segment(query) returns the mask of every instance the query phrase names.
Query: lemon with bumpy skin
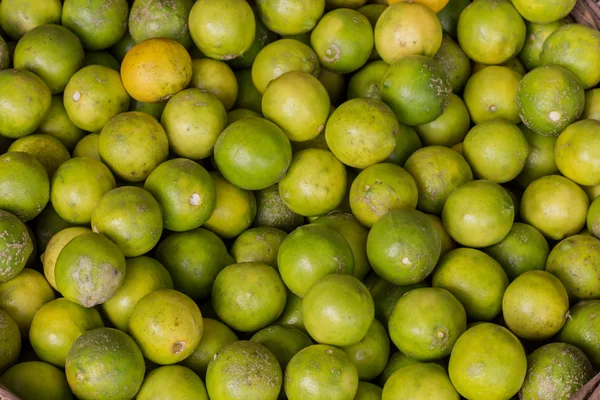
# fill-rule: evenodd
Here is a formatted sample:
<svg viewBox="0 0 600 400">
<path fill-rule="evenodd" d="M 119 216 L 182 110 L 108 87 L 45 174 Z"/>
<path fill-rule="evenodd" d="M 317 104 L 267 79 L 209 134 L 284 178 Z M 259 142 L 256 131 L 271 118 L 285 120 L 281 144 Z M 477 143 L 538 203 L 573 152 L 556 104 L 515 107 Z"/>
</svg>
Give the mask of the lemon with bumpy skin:
<svg viewBox="0 0 600 400">
<path fill-rule="evenodd" d="M 382 14 L 374 27 L 374 33 L 376 49 L 383 60 L 390 64 L 394 63 L 403 57 L 411 55 L 421 55 L 432 57 L 437 53 L 442 43 L 442 27 L 434 12 L 425 5 L 411 1 L 390 5 Z"/>
<path fill-rule="evenodd" d="M 272 31 L 282 35 L 294 35 L 309 32 L 313 29 L 323 14 L 325 7 L 325 0 L 296 0 L 292 1 L 272 0 L 258 0 L 257 5 L 258 15 L 265 25 Z"/>
<path fill-rule="evenodd" d="M 325 128 L 325 124 L 329 116 L 330 106 L 330 100 L 326 89 L 318 79 L 308 73 L 297 71 L 289 71 L 270 82 L 262 98 L 262 108 L 265 118 L 273 122 L 279 126 L 291 141 L 304 141 L 312 139 L 319 135 Z"/>
<path fill-rule="evenodd" d="M 388 106 L 379 100 L 358 98 L 347 101 L 335 109 L 327 121 L 325 135 L 328 146 L 336 157 L 345 164 L 355 168 L 364 169 L 371 165 L 385 160 L 395 148 L 399 125 L 393 112 Z"/>
<path fill-rule="evenodd" d="M 476 62 L 493 65 L 501 64 L 517 55 L 524 45 L 526 34 L 526 26 L 520 14 L 508 0 L 485 0 L 472 3 L 463 10 L 458 21 L 458 42 L 465 53 Z"/>
<path fill-rule="evenodd" d="M 209 0 L 194 3 L 189 15 L 189 28 L 193 41 L 201 52 L 207 56 L 219 60 L 230 60 L 242 56 L 251 46 L 255 37 L 255 17 L 249 4 L 243 0 Z"/>
<path fill-rule="evenodd" d="M 275 124 L 265 119 L 259 118 L 249 118 L 235 122 L 227 127 L 219 136 L 215 143 L 214 154 L 214 159 L 218 169 L 228 181 L 243 189 L 250 190 L 260 190 L 268 187 L 278 182 L 287 170 L 292 160 L 291 144 L 282 130 Z"/>
<path fill-rule="evenodd" d="M 467 398 L 483 398 L 491 400 L 502 400 L 509 399 L 517 393 L 524 381 L 527 369 L 526 355 L 522 345 L 514 334 L 504 327 L 490 323 L 480 323 L 468 329 L 457 341 L 451 353 L 448 370 L 452 384 L 461 395 Z"/>
<path fill-rule="evenodd" d="M 600 82 L 600 32 L 588 26 L 579 24 L 566 24 L 556 30 L 545 40 L 540 58 L 541 63 L 545 65 L 551 64 L 562 67 L 572 72 L 580 81 L 585 89 L 591 88 Z"/>
<path fill-rule="evenodd" d="M 383 78 L 381 91 L 382 99 L 394 111 L 399 122 L 408 125 L 419 125 L 428 123 L 441 116 L 449 104 L 452 90 L 449 78 L 438 62 L 428 57 L 419 55 L 411 55 L 400 59 L 389 67 Z"/>
<path fill-rule="evenodd" d="M 557 136 L 569 125 L 579 119 L 583 112 L 585 104 L 585 92 L 580 82 L 575 75 L 560 66 L 552 65 L 546 65 L 535 69 L 524 76 L 519 85 L 517 96 L 517 105 L 521 119 L 527 127 L 540 134 L 548 136 Z"/>
<path fill-rule="evenodd" d="M 592 186 L 600 184 L 600 137 L 597 132 L 600 132 L 600 121 L 589 119 L 574 123 L 566 128 L 558 137 L 555 147 L 555 153 L 556 165 L 562 174 L 579 185 Z"/>
<path fill-rule="evenodd" d="M 165 365 L 177 363 L 191 355 L 199 343 L 203 332 L 203 319 L 199 308 L 188 296 L 171 289 L 162 289 L 150 293 L 139 300 L 134 309 L 129 322 L 129 331 L 140 347 L 142 352 L 146 358 L 158 364 Z"/>
<path fill-rule="evenodd" d="M 443 207 L 442 216 L 444 226 L 453 239 L 461 245 L 475 248 L 486 247 L 500 242 L 509 232 L 513 223 L 515 212 L 515 207 L 509 194 L 497 183 L 487 180 L 477 180 L 463 184 L 448 197 Z"/>
<path fill-rule="evenodd" d="M 286 173 L 279 183 L 279 192 L 284 203 L 295 213 L 305 216 L 320 216 L 338 207 L 342 201 L 346 190 L 346 168 L 330 151 L 312 148 L 297 152 L 293 155 L 291 163 Z"/>
<path fill-rule="evenodd" d="M 317 55 L 322 66 L 331 71 L 341 73 L 353 72 L 363 66 L 368 60 L 374 45 L 373 30 L 369 21 L 364 15 L 354 10 L 344 8 L 331 11 L 323 16 L 311 32 L 311 46 Z"/>
<path fill-rule="evenodd" d="M 533 182 L 526 188 L 521 200 L 521 216 L 524 222 L 532 225 L 540 231 L 548 238 L 555 240 L 561 240 L 578 232 L 583 228 L 586 222 L 587 211 L 589 206 L 589 200 L 583 189 L 565 177 L 557 175 L 548 175 Z"/>
</svg>

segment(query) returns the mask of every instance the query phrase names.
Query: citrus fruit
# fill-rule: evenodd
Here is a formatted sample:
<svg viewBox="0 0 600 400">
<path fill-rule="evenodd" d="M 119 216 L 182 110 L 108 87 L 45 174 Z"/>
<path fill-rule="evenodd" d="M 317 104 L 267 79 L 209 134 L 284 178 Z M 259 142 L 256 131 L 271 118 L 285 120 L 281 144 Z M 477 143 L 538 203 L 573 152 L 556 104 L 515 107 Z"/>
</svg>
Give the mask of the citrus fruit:
<svg viewBox="0 0 600 400">
<path fill-rule="evenodd" d="M 244 109 L 235 109 L 228 112 L 227 113 L 227 126 L 242 119 L 258 117 L 261 117 L 261 114 L 256 113 L 255 111 Z"/>
<path fill-rule="evenodd" d="M 509 284 L 508 278 L 500 264 L 491 257 L 479 250 L 467 248 L 459 248 L 451 251 L 442 258 L 433 273 L 432 285 L 446 290 L 453 294 L 463 305 L 469 318 L 476 321 L 491 321 L 502 311 L 502 299 L 505 291 Z"/>
<path fill-rule="evenodd" d="M 564 177 L 557 175 L 548 175 L 533 182 L 525 189 L 521 201 L 520 213 L 523 220 L 537 229 L 549 239 L 561 240 L 578 232 L 584 227 L 589 203 L 587 195 L 578 185 Z"/>
<path fill-rule="evenodd" d="M 266 188 L 278 182 L 289 166 L 292 158 L 291 146 L 284 132 L 276 124 L 261 118 L 248 118 L 236 122 L 227 127 L 218 138 L 215 144 L 215 159 L 218 169 L 228 181 L 243 189 L 252 190 L 258 190 Z"/>
<path fill-rule="evenodd" d="M 309 148 L 298 152 L 294 154 L 290 165 L 279 184 L 279 193 L 286 206 L 296 213 L 305 216 L 319 216 L 333 210 L 341 204 L 347 187 L 345 166 L 331 152 L 326 150 Z"/>
<path fill-rule="evenodd" d="M 197 228 L 209 219 L 215 207 L 216 201 L 216 192 L 213 180 L 207 171 L 200 165 L 189 159 L 179 158 L 166 161 L 158 166 L 148 177 L 144 184 L 144 188 L 154 196 L 161 205 L 164 229 L 179 232 Z"/>
<path fill-rule="evenodd" d="M 0 282 L 8 281 L 16 276 L 22 271 L 34 249 L 34 245 L 26 226 L 21 220 L 14 215 L 4 210 L 0 210 L 0 230 L 4 233 L 0 238 L 0 253 L 2 256 L 0 259 Z"/>
<path fill-rule="evenodd" d="M 152 38 L 159 37 L 174 39 L 187 48 L 191 47 L 193 43 L 189 32 L 188 21 L 189 14 L 194 2 L 193 0 L 170 1 L 166 0 L 136 0 L 133 3 L 129 12 L 128 23 L 129 32 L 136 43 Z"/>
<path fill-rule="evenodd" d="M 224 347 L 230 344 L 238 341 L 236 334 L 226 325 L 221 322 L 214 319 L 207 318 L 203 318 L 203 322 L 204 332 L 198 345 L 191 355 L 181 362 L 181 364 L 191 369 L 203 379 L 205 378 L 208 366 L 218 352 Z"/>
<path fill-rule="evenodd" d="M 588 195 L 590 201 L 594 201 L 596 198 L 600 196 L 600 185 L 597 185 L 593 186 L 584 186 L 582 187 L 587 195 Z"/>
<path fill-rule="evenodd" d="M 401 124 L 396 140 L 396 147 L 388 157 L 387 161 L 395 164 L 402 167 L 411 154 L 423 146 L 420 138 L 415 129 L 415 128 Z"/>
<path fill-rule="evenodd" d="M 70 158 L 70 154 L 63 144 L 57 139 L 48 135 L 34 134 L 15 140 L 9 148 L 7 152 L 23 152 L 28 153 L 35 157 L 44 167 L 48 174 L 49 178 L 52 177 L 57 168 L 65 161 Z"/>
<path fill-rule="evenodd" d="M 42 123 L 45 119 L 50 109 L 51 101 L 51 93 L 49 89 L 41 78 L 31 72 L 25 70 L 7 69 L 0 72 L 0 112 L 4 117 L 0 123 L 0 135 L 14 139 L 28 135 L 34 132 Z"/>
<path fill-rule="evenodd" d="M 521 76 L 525 75 L 527 71 L 520 61 L 517 57 L 514 57 L 503 63 L 496 65 L 498 66 L 505 67 L 515 72 Z M 488 67 L 491 65 L 479 63 L 474 63 L 472 69 L 473 73 L 478 72 L 483 69 Z"/>
<path fill-rule="evenodd" d="M 374 319 L 374 303 L 369 291 L 363 283 L 353 276 L 346 274 L 333 273 L 325 276 L 311 286 L 302 299 L 302 311 L 304 324 L 308 332 L 315 341 L 319 343 L 337 346 L 347 346 L 356 344 L 365 337 Z"/>
<path fill-rule="evenodd" d="M 69 351 L 66 361 L 66 374 L 69 385 L 75 396 L 82 400 L 95 399 L 99 398 L 115 400 L 124 400 L 133 398 L 138 391 L 143 382 L 145 370 L 144 360 L 139 347 L 130 336 L 118 330 L 110 328 L 99 328 L 88 331 L 77 338 Z"/>
<path fill-rule="evenodd" d="M 358 389 L 354 398 L 354 400 L 381 400 L 382 392 L 382 388 L 374 384 L 367 382 L 359 382 Z"/>
<path fill-rule="evenodd" d="M 289 400 L 315 400 L 319 399 L 344 400 L 353 399 L 358 389 L 359 380 L 356 368 L 348 357 L 342 350 L 329 345 L 317 344 L 308 347 L 300 351 L 291 359 L 285 372 L 284 383 L 285 394 Z"/>
<path fill-rule="evenodd" d="M 285 38 L 273 42 L 264 47 L 257 55 L 251 69 L 252 81 L 257 91 L 262 95 L 266 91 L 268 83 L 287 72 L 293 71 L 306 72 L 318 78 L 320 69 L 319 60 L 311 47 L 294 39 L 285 39 Z"/>
<path fill-rule="evenodd" d="M 428 146 L 443 146 L 450 147 L 462 141 L 468 132 L 470 127 L 470 118 L 468 110 L 463 101 L 459 96 L 452 94 L 450 98 L 450 103 L 442 115 L 429 123 L 421 125 L 417 125 L 415 128 L 421 140 Z"/>
<path fill-rule="evenodd" d="M 591 119 L 600 120 L 600 89 L 591 89 L 586 92 L 585 103 L 584 111 L 582 115 L 582 119 Z"/>
<path fill-rule="evenodd" d="M 264 227 L 256 227 L 247 230 L 237 237 L 230 249 L 232 257 L 234 258 L 236 263 L 255 262 L 261 262 L 277 269 L 277 256 L 280 245 L 283 240 L 287 235 L 287 233 L 276 228 Z"/>
<path fill-rule="evenodd" d="M 192 61 L 192 78 L 190 83 L 190 87 L 200 89 L 208 93 L 215 95 L 227 110 L 232 108 L 238 96 L 238 85 L 234 73 L 228 65 L 221 61 L 205 58 Z"/>
<path fill-rule="evenodd" d="M 342 234 L 325 224 L 310 224 L 298 228 L 288 235 L 281 243 L 277 257 L 278 266 L 281 277 L 288 288 L 299 297 L 304 297 L 310 287 L 327 275 L 332 273 L 355 274 L 355 262 L 352 249 Z"/>
<path fill-rule="evenodd" d="M 460 394 L 467 398 L 484 398 L 492 400 L 509 399 L 518 392 L 524 380 L 527 368 L 527 362 L 524 350 L 518 339 L 506 328 L 490 323 L 480 323 L 470 328 L 457 340 L 450 357 L 448 372 L 453 385 Z"/>
<path fill-rule="evenodd" d="M 544 42 L 554 31 L 563 26 L 566 22 L 560 19 L 554 22 L 540 24 L 526 21 L 527 33 L 525 43 L 521 51 L 518 56 L 524 67 L 529 71 L 534 69 L 542 65 L 540 58 Z"/>
<path fill-rule="evenodd" d="M 59 298 L 43 305 L 36 313 L 32 321 L 28 336 L 34 351 L 40 360 L 47 362 L 59 367 L 64 368 L 68 352 L 76 339 L 87 331 L 105 326 L 96 308 L 87 308 L 63 298 Z"/>
<path fill-rule="evenodd" d="M 377 377 L 384 369 L 388 361 L 390 350 L 390 340 L 386 329 L 379 320 L 374 320 L 366 334 L 358 343 L 341 348 L 348 356 L 357 369 L 359 375 L 359 379 L 366 381 L 370 381 Z"/>
<path fill-rule="evenodd" d="M 203 333 L 203 324 L 201 312 L 196 304 L 187 295 L 171 289 L 160 289 L 149 293 L 138 301 L 131 315 L 129 323 L 129 331 L 139 346 L 145 358 L 161 365 L 173 364 L 181 361 L 191 355 L 198 345 Z"/>
<path fill-rule="evenodd" d="M 394 111 L 399 122 L 408 125 L 419 125 L 428 123 L 441 116 L 449 104 L 452 90 L 450 81 L 444 70 L 437 61 L 425 56 L 413 55 L 401 58 L 389 67 L 383 78 L 381 91 L 382 99 Z"/>
<path fill-rule="evenodd" d="M 570 71 L 555 65 L 546 65 L 535 69 L 524 76 L 519 85 L 517 96 L 517 105 L 521 119 L 527 127 L 540 134 L 547 136 L 557 136 L 569 125 L 579 119 L 583 111 L 585 103 L 585 93 L 578 79 Z"/>
<path fill-rule="evenodd" d="M 249 262 L 238 264 L 233 264 L 226 267 L 218 274 L 214 282 L 212 293 L 212 303 L 215 311 L 221 320 L 234 329 L 244 332 L 256 331 L 269 325 L 279 317 L 285 307 L 286 297 L 285 285 L 275 269 L 263 263 L 257 262 Z"/>
<path fill-rule="evenodd" d="M 282 313 L 276 322 L 278 324 L 294 327 L 306 333 L 307 333 L 306 329 L 303 322 L 302 309 L 301 304 L 303 300 L 288 289 L 287 292 L 287 298 L 286 305 Z"/>
<path fill-rule="evenodd" d="M 170 234 L 157 247 L 155 255 L 156 259 L 164 265 L 171 275 L 176 289 L 194 299 L 199 300 L 210 296 L 214 280 L 221 270 L 233 261 L 221 239 L 214 233 L 202 228 Z"/>
<path fill-rule="evenodd" d="M 441 250 L 441 238 L 429 217 L 419 211 L 408 209 L 395 209 L 383 215 L 370 230 L 367 241 L 367 255 L 373 270 L 380 276 L 389 282 L 398 285 L 406 285 L 420 282 L 432 272 L 439 258 Z"/>
<path fill-rule="evenodd" d="M 290 210 L 283 201 L 279 193 L 279 185 L 275 184 L 267 188 L 255 192 L 257 207 L 256 217 L 253 223 L 257 226 L 262 226 L 280 229 L 286 232 L 290 232 L 297 227 L 304 223 L 304 218 Z"/>
<path fill-rule="evenodd" d="M 466 136 L 463 143 L 463 155 L 473 170 L 474 175 L 479 178 L 501 183 L 509 182 L 519 175 L 526 163 L 529 152 L 529 145 L 522 131 L 516 126 L 504 120 L 489 120 L 472 128 Z"/>
<path fill-rule="evenodd" d="M 129 111 L 138 111 L 143 112 L 153 117 L 159 121 L 166 106 L 166 103 L 148 103 L 140 102 L 134 99 L 132 99 L 130 103 Z"/>
<path fill-rule="evenodd" d="M 446 231 L 443 225 L 443 222 L 440 216 L 432 214 L 426 214 L 432 221 L 441 238 L 441 256 L 456 248 L 457 244 L 452 238 Z"/>
<path fill-rule="evenodd" d="M 459 400 L 459 395 L 452 385 L 447 373 L 442 366 L 432 363 L 416 363 L 407 366 L 393 373 L 389 378 L 384 386 L 381 399 L 384 400 L 399 400 L 409 397 L 416 400 L 426 399 L 453 400 Z"/>
<path fill-rule="evenodd" d="M 600 238 L 600 201 L 596 198 L 591 204 L 588 211 L 587 220 L 587 228 L 590 233 L 597 238 Z"/>
<path fill-rule="evenodd" d="M 121 65 L 121 76 L 125 90 L 135 99 L 142 102 L 164 102 L 189 85 L 192 75 L 192 61 L 186 49 L 179 43 L 173 39 L 161 38 L 152 38 L 136 44 L 126 53 Z"/>
<path fill-rule="evenodd" d="M 220 101 L 214 95 L 195 88 L 190 88 L 180 92 L 169 100 L 161 116 L 161 123 L 168 137 L 171 150 L 178 156 L 196 160 L 208 157 L 213 154 L 213 148 L 219 135 L 227 125 L 227 113 Z"/>
<path fill-rule="evenodd" d="M 564 176 L 581 185 L 592 186 L 600 184 L 600 139 L 597 134 L 600 127 L 600 121 L 589 119 L 573 123 L 560 133 L 556 142 L 555 149 L 555 157 L 557 167 Z"/>
<path fill-rule="evenodd" d="M 560 279 L 567 291 L 570 298 L 579 300 L 600 298 L 600 240 L 592 236 L 580 234 L 568 237 L 557 244 L 551 251 L 546 264 L 546 270 Z"/>
<path fill-rule="evenodd" d="M 444 34 L 442 40 L 441 46 L 435 54 L 434 58 L 445 71 L 450 80 L 453 93 L 460 93 L 471 76 L 471 62 L 467 55 L 462 50 L 458 44 L 448 35 L 448 34 Z"/>
<path fill-rule="evenodd" d="M 437 288 L 417 288 L 406 293 L 397 302 L 390 317 L 388 325 L 391 339 L 398 349 L 407 355 L 422 361 L 430 361 L 440 359 L 449 355 L 457 339 L 466 330 L 466 315 L 464 307 L 448 290 Z M 427 313 L 414 313 L 415 309 L 426 309 Z"/>
<path fill-rule="evenodd" d="M 234 72 L 238 86 L 238 95 L 233 109 L 241 109 L 239 108 L 247 109 L 256 113 L 260 116 L 262 115 L 262 95 L 253 84 L 252 77 L 252 70 L 249 68 L 245 69 L 237 70 Z M 265 84 L 265 91 L 266 89 L 266 82 Z"/>
<path fill-rule="evenodd" d="M 242 56 L 226 61 L 227 65 L 236 69 L 247 68 L 251 67 L 258 53 L 268 44 L 278 39 L 278 36 L 275 32 L 267 28 L 260 18 L 255 14 L 258 12 L 258 8 L 253 8 L 255 15 L 255 34 L 253 43 L 247 51 Z"/>
<path fill-rule="evenodd" d="M 126 54 L 136 43 L 131 36 L 128 29 L 127 30 L 124 35 L 112 46 L 107 50 L 120 62 L 122 62 Z"/>
<path fill-rule="evenodd" d="M 102 196 L 116 187 L 116 182 L 109 168 L 99 160 L 86 157 L 77 157 L 66 161 L 59 167 L 53 176 L 51 190 L 51 201 L 58 215 L 67 222 L 78 224 L 86 224 L 91 221 L 92 213 Z M 94 180 L 89 180 L 90 175 L 98 177 Z"/>
<path fill-rule="evenodd" d="M 414 179 L 418 190 L 418 201 L 417 208 L 421 211 L 436 214 L 441 214 L 445 202 L 449 195 L 457 188 L 463 184 L 473 180 L 473 175 L 469 166 L 463 157 L 459 154 L 446 147 L 440 146 L 428 146 L 414 152 L 408 159 L 405 164 L 405 168 Z"/>
<path fill-rule="evenodd" d="M 142 257 L 126 258 L 126 273 L 122 284 L 115 294 L 107 301 L 102 305 L 102 309 L 112 324 L 117 328 L 125 332 L 128 332 L 129 321 L 137 302 L 147 294 L 156 290 L 173 288 L 173 281 L 169 273 L 161 263 L 149 257 L 142 256 Z"/>
<path fill-rule="evenodd" d="M 282 372 L 276 358 L 264 345 L 251 341 L 239 341 L 226 346 L 219 351 L 209 365 L 206 378 L 206 386 L 211 400 L 242 400 L 246 398 L 258 398 L 266 400 L 277 400 L 282 384 Z"/>
<path fill-rule="evenodd" d="M 339 8 L 326 13 L 319 21 L 311 33 L 311 46 L 314 50 L 322 66 L 327 69 L 334 72 L 345 73 L 353 72 L 363 66 L 368 60 L 374 46 L 373 29 L 368 19 L 362 14 L 357 11 L 346 8 Z"/>
<path fill-rule="evenodd" d="M 58 139 L 69 151 L 73 150 L 74 146 L 84 137 L 85 133 L 82 129 L 76 126 L 70 119 L 66 111 L 63 100 L 63 95 L 58 95 L 56 96 L 52 96 L 50 108 L 45 119 L 37 129 L 37 133 L 49 135 Z"/>
<path fill-rule="evenodd" d="M 49 198 L 49 181 L 47 173 L 42 164 L 31 155 L 23 152 L 11 152 L 0 155 L 0 187 L 3 193 L 0 199 L 0 208 L 5 211 L 12 213 L 21 220 L 25 222 L 31 220 L 41 213 L 48 202 Z"/>
<path fill-rule="evenodd" d="M 379 321 L 386 327 L 388 326 L 389 318 L 399 298 L 409 291 L 418 288 L 430 286 L 427 283 L 421 282 L 414 284 L 398 286 L 391 283 L 380 277 L 372 271 L 363 281 L 369 290 L 373 298 L 375 307 L 375 317 Z"/>
<path fill-rule="evenodd" d="M 509 194 L 497 183 L 487 180 L 476 180 L 464 184 L 451 193 L 444 205 L 442 212 L 443 223 L 446 230 L 455 241 L 464 246 L 479 248 L 493 245 L 500 242 L 509 232 L 513 223 L 515 212 L 515 207 Z"/>
<path fill-rule="evenodd" d="M 557 340 L 576 346 L 584 352 L 595 367 L 600 366 L 600 359 L 599 332 L 600 320 L 599 316 L 600 306 L 600 300 L 584 300 L 575 304 L 570 310 L 570 318 L 568 318 L 563 328 L 558 335 Z"/>
<path fill-rule="evenodd" d="M 353 74 L 348 83 L 347 94 L 348 99 L 361 98 L 373 98 L 371 99 L 381 100 L 381 96 L 380 92 L 382 79 L 389 66 L 384 60 L 376 60 L 368 63 Z"/>
<path fill-rule="evenodd" d="M 540 58 L 541 63 L 545 65 L 551 64 L 565 68 L 574 74 L 580 81 L 585 89 L 593 87 L 600 81 L 600 54 L 598 50 L 600 47 L 600 33 L 596 30 L 587 26 L 579 24 L 567 24 L 555 30 L 545 41 Z"/>
<path fill-rule="evenodd" d="M 10 52 L 9 53 L 9 48 L 5 40 L 1 35 L 0 38 L 0 70 L 8 69 L 12 60 L 11 61 L 12 56 Z"/>
<path fill-rule="evenodd" d="M 102 235 L 95 233 L 84 233 L 70 240 L 60 252 L 55 265 L 55 276 L 57 289 L 67 299 L 88 308 L 103 303 L 114 295 L 123 282 L 125 271 L 125 258 L 119 247 Z"/>
<path fill-rule="evenodd" d="M 103 50 L 117 43 L 125 33 L 127 29 L 128 16 L 129 8 L 126 0 L 114 0 L 108 8 L 103 0 L 65 0 L 63 5 L 62 18 L 62 25 L 74 32 L 80 39 L 85 50 Z"/>
<path fill-rule="evenodd" d="M 325 0 L 296 0 L 292 1 L 272 0 L 261 0 L 257 1 L 257 14 L 268 29 L 281 35 L 294 35 L 309 32 L 313 29 L 323 14 L 325 7 Z"/>
<path fill-rule="evenodd" d="M 169 400 L 192 398 L 200 400 L 209 400 L 204 383 L 192 370 L 183 366 L 175 365 L 160 367 L 149 372 L 136 396 L 137 400 L 150 400 L 158 398 Z"/>
<path fill-rule="evenodd" d="M 518 396 L 524 400 L 531 400 L 535 399 L 544 400 L 567 400 L 592 378 L 594 373 L 590 362 L 582 351 L 575 346 L 565 343 L 550 343 L 535 350 L 527 358 L 528 368 L 525 380 Z M 552 382 L 549 386 L 548 381 Z"/>
<path fill-rule="evenodd" d="M 91 224 L 93 231 L 102 234 L 118 245 L 126 257 L 136 257 L 144 254 L 151 250 L 158 242 L 161 236 L 163 227 L 161 206 L 147 190 L 132 186 L 122 186 L 107 193 L 100 199 L 92 215 Z"/>
<path fill-rule="evenodd" d="M 513 225 L 508 235 L 500 242 L 482 250 L 500 263 L 511 281 L 523 273 L 532 270 L 544 270 L 546 265 L 546 260 L 550 251 L 548 243 L 540 231 L 530 225 L 524 223 L 516 222 Z"/>
<path fill-rule="evenodd" d="M 325 0 L 326 5 L 326 9 L 347 8 L 355 9 L 365 4 L 367 0 Z"/>
<path fill-rule="evenodd" d="M 522 76 L 516 72 L 506 67 L 500 66 L 489 66 L 473 74 L 466 84 L 464 94 L 464 100 L 472 119 L 475 124 L 480 124 L 495 119 L 504 119 L 514 124 L 520 123 L 519 112 L 517 108 L 517 92 Z"/>
<path fill-rule="evenodd" d="M 320 81 L 308 73 L 296 71 L 290 71 L 271 81 L 263 95 L 262 102 L 262 109 L 265 117 L 279 126 L 290 140 L 297 141 L 303 141 L 312 139 L 322 132 L 329 116 L 330 102 L 328 92 Z"/>
<path fill-rule="evenodd" d="M 291 358 L 301 350 L 309 346 L 313 345 L 311 338 L 305 333 L 298 329 L 291 326 L 281 325 L 272 325 L 258 331 L 251 337 L 250 341 L 258 343 L 270 350 L 277 359 L 282 371 L 284 371 Z"/>
<path fill-rule="evenodd" d="M 13 366 L 0 376 L 0 384 L 4 385 L 13 393 L 23 400 L 45 399 L 52 400 L 67 400 L 74 399 L 65 375 L 63 371 L 47 363 L 39 361 L 29 361 L 27 362 L 22 362 Z"/>
<path fill-rule="evenodd" d="M 0 349 L 0 374 L 17 362 L 21 349 L 22 340 L 20 331 L 18 325 L 6 311 L 0 309 L 0 323 L 3 328 L 0 332 L 0 337 L 2 340 L 2 346 Z"/>
<path fill-rule="evenodd" d="M 329 96 L 331 103 L 331 107 L 330 111 L 333 111 L 334 108 L 338 106 L 345 100 L 346 84 L 345 74 L 337 72 L 333 72 L 329 70 L 325 69 L 320 69 L 318 77 L 319 80 L 325 88 Z"/>
<path fill-rule="evenodd" d="M 348 101 L 339 106 L 328 119 L 325 134 L 328 146 L 336 157 L 346 165 L 356 168 L 363 169 L 371 165 L 385 160 L 395 148 L 399 126 L 394 114 L 390 108 L 379 100 L 366 98 L 356 98 Z"/>
<path fill-rule="evenodd" d="M 53 236 L 60 231 L 74 225 L 63 220 L 56 212 L 50 201 L 44 209 L 33 222 L 32 226 L 34 229 L 38 250 L 42 253 L 46 250 L 47 245 L 51 238 Z M 43 262 L 44 257 L 42 254 L 41 261 Z"/>
<path fill-rule="evenodd" d="M 55 267 L 56 261 L 60 253 L 66 244 L 76 237 L 83 234 L 93 232 L 89 229 L 84 227 L 69 227 L 61 230 L 52 236 L 42 257 L 43 269 L 44 274 L 49 284 L 55 289 L 57 289 L 55 278 Z"/>
<path fill-rule="evenodd" d="M 216 201 L 214 210 L 207 221 L 202 226 L 214 232 L 222 238 L 234 238 L 250 227 L 253 222 L 257 212 L 256 198 L 253 192 L 242 189 L 230 183 L 222 176 L 216 172 L 211 172 L 210 175 L 212 177 L 216 192 Z"/>
<path fill-rule="evenodd" d="M 449 0 L 446 5 L 441 11 L 437 12 L 437 16 L 441 24 L 443 31 L 449 35 L 456 40 L 457 34 L 457 30 L 458 22 L 460 15 L 464 9 L 472 2 L 468 0 Z"/>
<path fill-rule="evenodd" d="M 3 3 L 0 7 L 0 26 L 5 33 L 11 38 L 18 41 L 24 34 L 36 27 L 46 24 L 59 24 L 61 19 L 62 3 L 60 0 L 51 0 L 41 4 L 35 1 L 21 0 L 9 0 L 1 2 Z"/>
<path fill-rule="evenodd" d="M 367 4 L 360 7 L 356 10 L 365 16 L 369 21 L 373 29 L 374 29 L 378 20 L 382 14 L 387 8 L 387 4 Z M 369 60 L 380 60 L 381 56 L 379 55 L 375 46 L 374 46 L 369 57 Z"/>
<path fill-rule="evenodd" d="M 85 54 L 83 66 L 100 65 L 108 67 L 118 72 L 120 69 L 120 62 L 116 60 L 116 58 L 107 51 L 89 51 Z"/>
<path fill-rule="evenodd" d="M 346 240 L 351 247 L 354 258 L 354 276 L 361 280 L 365 277 L 370 270 L 370 266 L 366 254 L 366 244 L 368 233 L 368 229 L 361 225 L 355 217 L 350 213 L 341 213 L 333 213 L 322 216 L 313 221 L 313 224 L 322 224 L 340 233 Z"/>
<path fill-rule="evenodd" d="M 517 10 L 526 20 L 540 24 L 546 24 L 554 22 L 567 16 L 573 9 L 577 1 L 575 0 L 563 0 L 552 3 L 548 3 L 541 0 L 528 1 L 522 0 L 511 0 Z"/>
<path fill-rule="evenodd" d="M 420 2 L 411 2 L 392 4 L 382 13 L 374 27 L 374 40 L 377 51 L 383 60 L 389 64 L 395 63 L 404 57 L 414 55 L 423 55 L 432 58 L 441 47 L 443 33 L 441 25 L 434 12 Z"/>
<path fill-rule="evenodd" d="M 360 172 L 350 187 L 350 206 L 355 217 L 365 226 L 371 227 L 390 210 L 401 209 L 415 209 L 418 201 L 418 189 L 415 180 L 406 170 L 399 166 L 391 163 L 377 163 Z"/>
<path fill-rule="evenodd" d="M 15 50 L 13 62 L 14 68 L 28 70 L 36 74 L 46 83 L 52 94 L 62 93 L 72 75 L 82 67 L 84 59 L 84 51 L 78 37 L 68 29 L 62 26 L 53 24 L 47 24 L 35 28 L 26 33 L 18 42 Z"/>
<path fill-rule="evenodd" d="M 520 14 L 508 0 L 485 0 L 472 3 L 464 9 L 460 15 L 457 27 L 458 42 L 463 50 L 473 61 L 489 65 L 500 64 L 517 55 L 523 47 L 526 36 L 526 26 Z"/>
<path fill-rule="evenodd" d="M 210 0 L 194 4 L 189 15 L 189 29 L 194 43 L 202 53 L 211 58 L 219 60 L 230 60 L 242 56 L 251 46 L 255 38 L 255 17 L 249 4 L 241 0 Z"/>
<path fill-rule="evenodd" d="M 539 134 L 528 128 L 520 123 L 519 127 L 529 144 L 529 153 L 524 167 L 520 174 L 517 176 L 516 181 L 521 187 L 526 188 L 532 182 L 544 176 L 551 175 L 558 172 L 558 168 L 555 161 L 555 145 L 558 137 L 553 136 L 546 136 Z"/>
<path fill-rule="evenodd" d="M 101 131 L 99 139 L 99 153 L 102 160 L 117 176 L 128 182 L 140 182 L 146 179 L 155 168 L 167 159 L 168 153 L 168 138 L 162 126 L 152 117 L 147 114 L 139 112 L 124 112 L 111 119 Z"/>
<path fill-rule="evenodd" d="M 69 118 L 78 128 L 92 132 L 100 131 L 113 117 L 128 110 L 130 103 L 130 98 L 122 83 L 119 73 L 111 68 L 99 65 L 93 65 L 83 68 L 75 73 L 68 83 L 63 96 L 65 109 Z"/>
<path fill-rule="evenodd" d="M 502 306 L 504 320 L 509 328 L 521 338 L 539 340 L 546 339 L 558 333 L 566 321 L 569 308 L 569 301 L 566 289 L 558 278 L 546 271 L 528 271 L 516 278 L 508 287 L 504 295 Z"/>
<path fill-rule="evenodd" d="M 395 351 L 391 356 L 386 367 L 382 373 L 377 380 L 378 384 L 383 387 L 387 381 L 394 373 L 400 369 L 413 364 L 418 364 L 422 362 L 415 359 L 404 354 L 400 351 Z"/>
</svg>

